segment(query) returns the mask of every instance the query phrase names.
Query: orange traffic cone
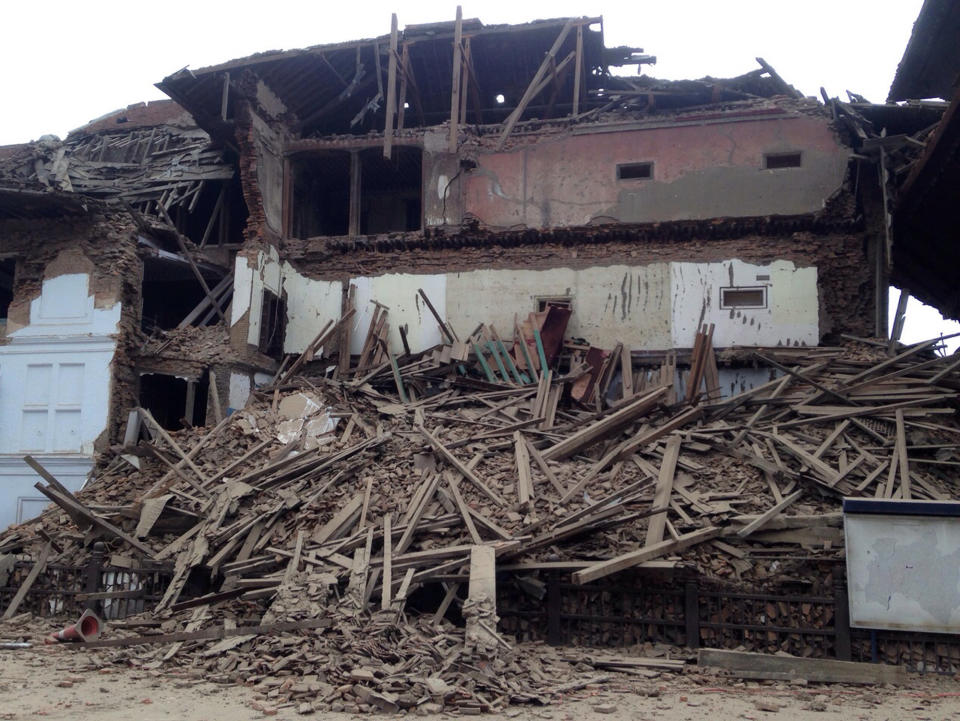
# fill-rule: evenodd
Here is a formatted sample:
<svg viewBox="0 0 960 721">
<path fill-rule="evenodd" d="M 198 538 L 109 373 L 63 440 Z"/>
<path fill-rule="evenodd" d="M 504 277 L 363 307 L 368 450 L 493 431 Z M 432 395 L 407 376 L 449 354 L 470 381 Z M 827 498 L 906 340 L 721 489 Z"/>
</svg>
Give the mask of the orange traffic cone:
<svg viewBox="0 0 960 721">
<path fill-rule="evenodd" d="M 62 630 L 52 634 L 44 640 L 47 645 L 60 642 L 84 642 L 98 639 L 101 633 L 102 622 L 94 612 L 88 609 L 81 616 L 75 624 L 66 627 Z"/>
</svg>

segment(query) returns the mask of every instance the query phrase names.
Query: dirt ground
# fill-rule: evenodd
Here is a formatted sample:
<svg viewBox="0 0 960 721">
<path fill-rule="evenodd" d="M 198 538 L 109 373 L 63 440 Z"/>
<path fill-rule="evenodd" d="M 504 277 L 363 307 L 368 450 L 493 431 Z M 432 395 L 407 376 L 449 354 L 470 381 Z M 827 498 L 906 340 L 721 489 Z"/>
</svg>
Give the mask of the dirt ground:
<svg viewBox="0 0 960 721">
<path fill-rule="evenodd" d="M 612 719 L 680 721 L 739 719 L 796 719 L 814 721 L 899 721 L 905 719 L 960 719 L 960 680 L 944 677 L 914 676 L 909 687 L 866 687 L 739 681 L 692 669 L 686 674 L 663 673 L 651 679 L 614 674 L 610 683 L 576 692 L 549 706 L 518 706 L 486 718 L 527 720 L 596 721 Z M 364 714 L 318 712 L 302 717 L 295 706 L 272 708 L 267 699 L 257 698 L 250 687 L 213 685 L 183 669 L 149 671 L 107 666 L 89 651 L 61 646 L 35 646 L 28 649 L 0 650 L 0 719 L 68 719 L 80 721 L 166 721 L 173 718 L 188 721 L 321 718 L 336 721 L 368 717 Z M 412 711 L 429 719 L 453 718 L 455 714 L 442 713 L 430 716 Z"/>
</svg>

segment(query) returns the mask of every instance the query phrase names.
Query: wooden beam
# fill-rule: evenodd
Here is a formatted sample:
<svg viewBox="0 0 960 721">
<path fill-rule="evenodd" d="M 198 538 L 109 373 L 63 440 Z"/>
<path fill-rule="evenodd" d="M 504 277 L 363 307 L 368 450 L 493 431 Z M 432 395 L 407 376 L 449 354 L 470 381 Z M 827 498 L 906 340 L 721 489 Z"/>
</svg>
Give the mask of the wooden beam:
<svg viewBox="0 0 960 721">
<path fill-rule="evenodd" d="M 769 509 L 743 528 L 738 531 L 737 535 L 741 538 L 745 538 L 754 532 L 762 528 L 779 515 L 784 510 L 791 505 L 803 495 L 804 490 L 800 489 L 782 500 Z"/>
<path fill-rule="evenodd" d="M 682 535 L 677 539 L 663 542 L 621 555 L 609 560 L 593 564 L 572 574 L 573 583 L 580 585 L 614 574 L 658 557 L 671 554 L 700 543 L 711 540 L 719 535 L 720 529 L 712 526 L 707 528 Z"/>
<path fill-rule="evenodd" d="M 458 141 L 458 123 L 460 112 L 460 96 L 462 53 L 462 7 L 458 5 L 456 11 L 456 16 L 454 32 L 452 82 L 449 139 L 448 151 L 452 154 L 457 153 Z"/>
<path fill-rule="evenodd" d="M 453 498 L 458 510 L 463 518 L 464 524 L 474 544 L 482 544 L 482 539 L 477 530 L 469 509 L 462 497 L 457 486 L 456 479 L 451 475 L 446 478 L 448 484 Z"/>
<path fill-rule="evenodd" d="M 552 47 L 548 52 L 534 76 L 517 106 L 507 119 L 498 144 L 498 149 L 502 149 L 513 128 L 522 115 L 529 103 L 536 95 L 541 88 L 540 84 L 546 72 L 552 65 L 563 43 L 573 26 L 573 20 L 568 20 L 560 32 Z"/>
<path fill-rule="evenodd" d="M 361 187 L 361 168 L 359 152 L 355 150 L 350 152 L 350 184 L 349 205 L 348 228 L 348 235 L 357 237 L 360 233 Z"/>
<path fill-rule="evenodd" d="M 94 514 L 77 500 L 62 494 L 53 487 L 45 486 L 39 482 L 34 487 L 66 511 L 70 515 L 79 514 L 88 522 L 106 532 L 110 535 L 123 541 L 150 558 L 153 558 L 153 550 L 126 534 L 120 529 Z"/>
<path fill-rule="evenodd" d="M 0 620 L 6 620 L 13 616 L 40 574 L 46 568 L 47 562 L 52 546 L 51 542 L 47 542 L 42 548 L 33 566 L 9 604 Z"/>
<path fill-rule="evenodd" d="M 464 477 L 472 483 L 491 500 L 498 505 L 506 507 L 508 505 L 504 499 L 498 494 L 487 486 L 473 471 L 468 468 L 461 462 L 434 436 L 421 426 L 418 429 L 436 453 L 438 454 L 452 466 Z"/>
<path fill-rule="evenodd" d="M 542 451 L 542 455 L 545 460 L 558 460 L 569 456 L 602 438 L 606 437 L 613 431 L 629 423 L 648 412 L 658 404 L 666 394 L 667 390 L 663 388 L 658 388 L 625 406 Z"/>
<path fill-rule="evenodd" d="M 391 514 L 388 512 L 383 519 L 383 572 L 381 606 L 381 610 L 388 610 L 391 604 L 392 582 L 392 543 Z"/>
<path fill-rule="evenodd" d="M 575 68 L 573 98 L 572 115 L 577 116 L 580 110 L 581 86 L 581 79 L 583 72 L 583 26 L 578 24 L 577 28 Z"/>
<path fill-rule="evenodd" d="M 398 23 L 397 14 L 393 13 L 391 17 L 391 25 L 390 48 L 388 62 L 388 79 L 385 115 L 385 124 L 383 154 L 385 158 L 390 159 L 392 155 L 392 144 L 394 132 L 393 123 L 396 109 L 397 59 L 398 37 Z"/>
<path fill-rule="evenodd" d="M 895 449 L 898 457 L 898 465 L 901 482 L 902 500 L 911 500 L 912 496 L 911 489 L 911 482 L 905 434 L 904 415 L 903 409 L 898 409 L 895 411 L 896 433 Z"/>
<path fill-rule="evenodd" d="M 765 654 L 713 649 L 699 649 L 698 654 L 698 665 L 723 669 L 735 676 L 744 678 L 784 680 L 803 679 L 810 682 L 823 683 L 876 684 L 886 683 L 905 685 L 911 681 L 905 667 L 870 663 L 861 663 L 828 659 L 794 657 L 781 654 Z"/>
<path fill-rule="evenodd" d="M 514 440 L 514 450 L 518 481 L 517 486 L 519 503 L 522 509 L 528 507 L 534 496 L 534 491 L 531 476 L 530 459 L 525 440 L 520 431 L 515 431 L 513 436 Z"/>
<path fill-rule="evenodd" d="M 187 261 L 195 277 L 218 315 L 228 328 L 229 324 L 210 288 L 201 274 L 184 241 L 184 238 L 177 228 L 174 222 L 163 205 L 158 203 L 157 206 L 166 221 L 172 228 L 179 247 L 184 257 Z"/>
<path fill-rule="evenodd" d="M 682 440 L 679 435 L 674 435 L 668 439 L 661 464 L 652 507 L 653 511 L 664 510 L 668 507 L 673 488 L 676 467 L 679 456 Z M 645 546 L 651 546 L 663 541 L 663 535 L 667 518 L 666 513 L 658 513 L 649 519 L 645 542 Z"/>
</svg>

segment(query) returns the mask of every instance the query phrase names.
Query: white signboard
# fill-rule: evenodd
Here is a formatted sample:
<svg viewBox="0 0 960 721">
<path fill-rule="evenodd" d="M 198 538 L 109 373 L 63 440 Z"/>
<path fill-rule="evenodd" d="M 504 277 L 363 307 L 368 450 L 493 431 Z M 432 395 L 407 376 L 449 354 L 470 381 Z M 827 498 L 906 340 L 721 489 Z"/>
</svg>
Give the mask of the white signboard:
<svg viewBox="0 0 960 721">
<path fill-rule="evenodd" d="M 844 518 L 850 621 L 852 627 L 960 634 L 960 502 L 844 499 Z"/>
</svg>

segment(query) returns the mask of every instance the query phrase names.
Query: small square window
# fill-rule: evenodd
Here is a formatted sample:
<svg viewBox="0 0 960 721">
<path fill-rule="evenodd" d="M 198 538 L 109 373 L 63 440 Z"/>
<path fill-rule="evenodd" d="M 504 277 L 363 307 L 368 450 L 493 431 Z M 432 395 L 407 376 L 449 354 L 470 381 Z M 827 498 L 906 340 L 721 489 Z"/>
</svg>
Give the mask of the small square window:
<svg viewBox="0 0 960 721">
<path fill-rule="evenodd" d="M 786 153 L 764 154 L 764 169 L 779 169 L 801 167 L 802 161 L 802 154 L 799 152 Z"/>
<path fill-rule="evenodd" d="M 651 179 L 653 176 L 653 162 L 644 162 L 642 163 L 637 163 L 621 164 L 617 165 L 617 180 L 644 179 Z"/>
<path fill-rule="evenodd" d="M 740 308 L 751 309 L 767 308 L 767 287 L 724 287 L 720 289 L 720 309 L 726 309 Z"/>
<path fill-rule="evenodd" d="M 568 309 L 572 311 L 572 297 L 565 296 L 563 297 L 540 297 L 536 298 L 536 308 L 537 312 L 542 312 L 547 311 L 550 306 Z"/>
</svg>

